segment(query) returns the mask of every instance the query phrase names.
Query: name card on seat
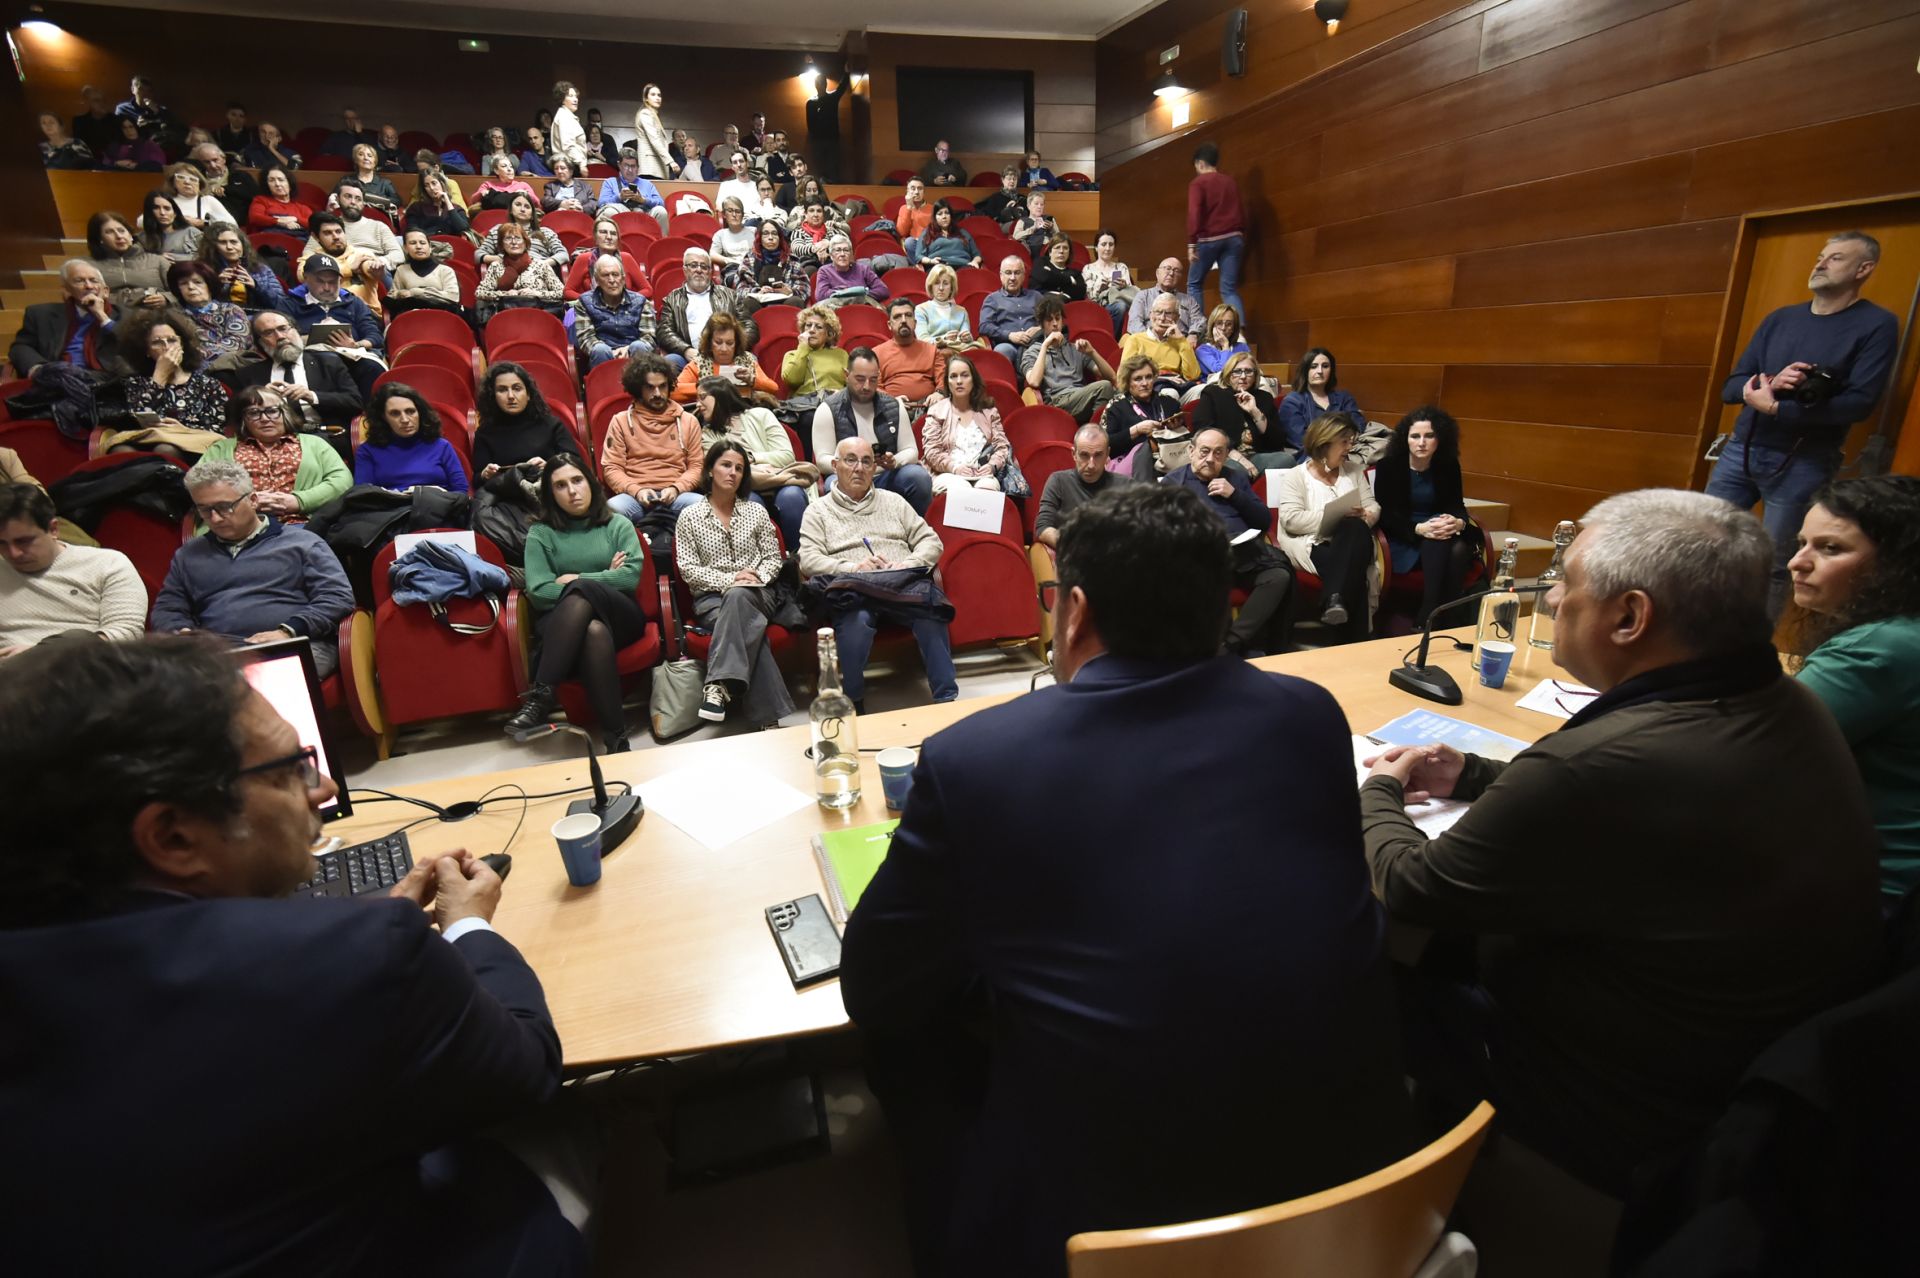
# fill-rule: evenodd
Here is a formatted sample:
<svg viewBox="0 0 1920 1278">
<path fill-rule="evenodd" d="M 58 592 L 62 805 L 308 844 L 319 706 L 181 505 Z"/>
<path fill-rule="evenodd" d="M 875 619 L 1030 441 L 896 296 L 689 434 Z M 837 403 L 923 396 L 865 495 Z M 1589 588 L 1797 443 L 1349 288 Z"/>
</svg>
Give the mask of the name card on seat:
<svg viewBox="0 0 1920 1278">
<path fill-rule="evenodd" d="M 944 524 L 949 527 L 997 535 L 1001 530 L 1006 499 L 1004 493 L 994 490 L 985 490 L 966 485 L 949 488 L 945 494 L 946 500 Z"/>
</svg>

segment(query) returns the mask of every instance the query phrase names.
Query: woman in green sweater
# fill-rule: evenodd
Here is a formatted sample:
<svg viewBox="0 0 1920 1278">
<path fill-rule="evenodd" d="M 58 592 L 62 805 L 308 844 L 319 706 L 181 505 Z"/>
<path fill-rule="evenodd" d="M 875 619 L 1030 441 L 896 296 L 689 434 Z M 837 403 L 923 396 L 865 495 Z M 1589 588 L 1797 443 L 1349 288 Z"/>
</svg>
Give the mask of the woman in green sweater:
<svg viewBox="0 0 1920 1278">
<path fill-rule="evenodd" d="M 206 448 L 201 459 L 238 461 L 249 473 L 255 488 L 257 509 L 286 523 L 304 522 L 313 512 L 346 493 L 353 485 L 353 477 L 335 447 L 319 434 L 297 433 L 292 408 L 270 387 L 246 387 L 227 401 L 227 424 L 232 436 L 218 439 Z"/>
<path fill-rule="evenodd" d="M 582 683 L 609 754 L 629 750 L 617 657 L 618 651 L 645 636 L 647 621 L 634 595 L 643 577 L 643 552 L 631 521 L 613 515 L 591 468 L 576 454 L 561 453 L 547 459 L 541 481 L 542 516 L 528 533 L 525 551 L 526 593 L 538 615 L 539 650 L 534 678 L 505 729 L 511 736 L 527 732 L 545 723 L 558 702 L 555 685 L 570 679 Z"/>
<path fill-rule="evenodd" d="M 781 376 L 790 397 L 813 396 L 821 399 L 845 387 L 849 353 L 838 346 L 842 328 L 832 308 L 814 305 L 802 310 L 797 318 L 799 342 L 782 360 Z"/>
<path fill-rule="evenodd" d="M 1920 476 L 1887 475 L 1833 482 L 1820 492 L 1802 524 L 1798 550 L 1789 563 L 1797 615 L 1788 620 L 1795 631 L 1800 681 L 1817 693 L 1832 711 L 1856 756 L 1882 842 L 1882 884 L 1888 910 L 1920 882 Z"/>
</svg>

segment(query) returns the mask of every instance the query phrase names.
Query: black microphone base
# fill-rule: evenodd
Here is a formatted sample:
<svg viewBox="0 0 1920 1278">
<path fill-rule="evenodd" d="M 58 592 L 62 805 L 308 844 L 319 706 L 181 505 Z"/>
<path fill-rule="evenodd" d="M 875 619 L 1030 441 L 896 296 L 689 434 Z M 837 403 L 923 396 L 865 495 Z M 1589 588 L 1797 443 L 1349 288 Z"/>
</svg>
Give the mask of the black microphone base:
<svg viewBox="0 0 1920 1278">
<path fill-rule="evenodd" d="M 617 848 L 633 831 L 642 814 L 641 799 L 637 794 L 629 793 L 610 797 L 603 811 L 591 797 L 573 800 L 568 807 L 569 815 L 586 813 L 598 816 L 601 821 L 601 851 L 603 857 Z"/>
<path fill-rule="evenodd" d="M 1459 705 L 1463 703 L 1463 693 L 1453 677 L 1445 671 L 1435 666 L 1403 665 L 1390 671 L 1390 684 L 1413 695 L 1448 705 Z"/>
</svg>

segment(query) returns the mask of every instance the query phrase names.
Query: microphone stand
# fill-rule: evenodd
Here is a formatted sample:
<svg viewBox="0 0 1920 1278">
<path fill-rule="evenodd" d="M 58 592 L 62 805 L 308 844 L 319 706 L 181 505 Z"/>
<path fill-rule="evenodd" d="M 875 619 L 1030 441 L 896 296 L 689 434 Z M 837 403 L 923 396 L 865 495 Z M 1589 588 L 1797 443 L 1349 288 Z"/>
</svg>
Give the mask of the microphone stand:
<svg viewBox="0 0 1920 1278">
<path fill-rule="evenodd" d="M 1461 688 L 1450 674 L 1436 666 L 1426 665 L 1435 619 L 1441 612 L 1463 603 L 1482 599 L 1487 592 L 1481 591 L 1465 595 L 1437 606 L 1430 614 L 1413 660 L 1390 672 L 1389 680 L 1391 685 L 1413 695 L 1448 705 L 1461 705 L 1464 699 Z M 1541 594 L 1551 589 L 1553 584 L 1504 587 L 1516 595 Z"/>
<path fill-rule="evenodd" d="M 601 850 L 603 856 L 612 851 L 631 834 L 643 812 L 640 796 L 630 788 L 626 794 L 609 796 L 591 733 L 571 723 L 549 722 L 512 734 L 515 741 L 525 743 L 541 737 L 566 732 L 579 736 L 586 742 L 590 777 L 594 798 L 573 800 L 568 807 L 569 815 L 589 813 L 599 818 L 601 825 Z"/>
</svg>

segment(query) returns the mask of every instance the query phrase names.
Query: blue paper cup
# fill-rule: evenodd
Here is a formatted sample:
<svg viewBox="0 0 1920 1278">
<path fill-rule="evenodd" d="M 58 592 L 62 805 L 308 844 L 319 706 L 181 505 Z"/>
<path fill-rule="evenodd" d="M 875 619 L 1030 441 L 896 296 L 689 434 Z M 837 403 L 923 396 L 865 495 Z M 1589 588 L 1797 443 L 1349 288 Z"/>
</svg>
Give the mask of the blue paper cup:
<svg viewBox="0 0 1920 1278">
<path fill-rule="evenodd" d="M 1501 688 L 1511 666 L 1515 652 L 1515 645 L 1508 642 L 1489 640 L 1482 643 L 1479 670 L 1479 681 L 1483 686 L 1493 689 Z"/>
<path fill-rule="evenodd" d="M 601 876 L 601 818 L 591 813 L 575 813 L 562 818 L 553 824 L 551 832 L 559 847 L 569 882 L 575 886 L 585 887 L 597 883 Z"/>
<path fill-rule="evenodd" d="M 917 762 L 917 754 L 913 749 L 905 747 L 890 747 L 879 752 L 877 758 L 886 805 L 892 811 L 903 811 L 911 787 L 912 775 Z"/>
</svg>

